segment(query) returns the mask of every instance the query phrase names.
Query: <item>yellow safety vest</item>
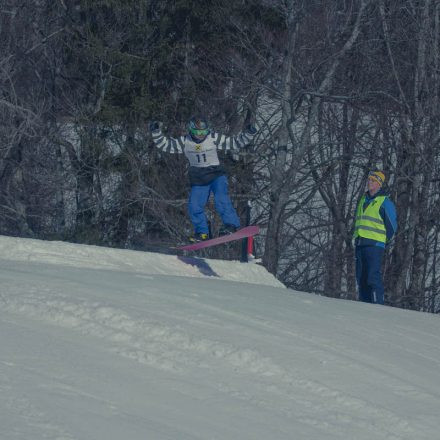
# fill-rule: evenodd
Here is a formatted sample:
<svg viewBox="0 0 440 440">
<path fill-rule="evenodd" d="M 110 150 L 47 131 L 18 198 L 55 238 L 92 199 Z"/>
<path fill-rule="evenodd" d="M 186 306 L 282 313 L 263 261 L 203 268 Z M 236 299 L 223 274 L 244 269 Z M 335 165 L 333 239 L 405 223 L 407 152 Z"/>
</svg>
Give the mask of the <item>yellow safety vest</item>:
<svg viewBox="0 0 440 440">
<path fill-rule="evenodd" d="M 356 213 L 356 217 L 354 234 L 354 238 L 360 237 L 373 240 L 384 243 L 386 243 L 386 230 L 384 222 L 380 215 L 379 211 L 386 197 L 387 196 L 378 196 L 368 204 L 368 205 L 364 211 L 363 208 L 366 196 L 364 194 L 358 205 Z"/>
</svg>

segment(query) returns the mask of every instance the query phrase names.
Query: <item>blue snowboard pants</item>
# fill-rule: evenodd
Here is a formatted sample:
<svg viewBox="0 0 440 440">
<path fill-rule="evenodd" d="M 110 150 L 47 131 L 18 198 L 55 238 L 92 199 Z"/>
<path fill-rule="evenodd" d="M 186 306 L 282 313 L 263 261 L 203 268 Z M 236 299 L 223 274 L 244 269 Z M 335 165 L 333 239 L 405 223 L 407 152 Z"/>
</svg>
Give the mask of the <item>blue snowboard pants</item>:
<svg viewBox="0 0 440 440">
<path fill-rule="evenodd" d="M 384 248 L 377 246 L 356 246 L 356 273 L 359 295 L 359 300 L 364 302 L 380 304 L 384 305 L 384 289 L 381 270 Z"/>
<path fill-rule="evenodd" d="M 190 193 L 188 207 L 190 218 L 193 224 L 196 233 L 204 233 L 208 234 L 209 230 L 206 216 L 204 210 L 209 198 L 211 191 L 214 196 L 215 207 L 225 225 L 232 225 L 238 228 L 240 227 L 240 221 L 229 197 L 228 192 L 228 183 L 226 175 L 222 175 L 217 178 L 207 185 L 192 185 Z"/>
</svg>

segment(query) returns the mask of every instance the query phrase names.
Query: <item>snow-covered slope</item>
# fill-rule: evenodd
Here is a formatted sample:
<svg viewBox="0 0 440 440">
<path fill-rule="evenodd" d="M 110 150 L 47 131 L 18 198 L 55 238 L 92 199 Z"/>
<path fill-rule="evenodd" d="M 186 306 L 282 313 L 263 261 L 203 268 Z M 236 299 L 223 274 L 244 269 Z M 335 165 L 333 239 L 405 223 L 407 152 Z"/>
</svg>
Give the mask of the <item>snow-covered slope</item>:
<svg viewBox="0 0 440 440">
<path fill-rule="evenodd" d="M 169 256 L 58 243 L 0 237 L 0 439 L 115 440 L 211 439 L 400 440 L 437 439 L 440 408 L 440 321 L 438 316 L 314 296 L 285 289 L 260 266 L 235 262 L 204 261 L 198 265 Z"/>
<path fill-rule="evenodd" d="M 235 261 L 207 260 L 191 257 L 182 257 L 153 253 L 74 244 L 62 242 L 26 239 L 0 236 L 0 257 L 10 261 L 46 263 L 81 268 L 103 269 L 154 275 L 169 275 L 191 277 L 201 277 L 210 276 L 227 280 L 282 287 L 282 283 L 258 264 L 241 264 Z"/>
</svg>

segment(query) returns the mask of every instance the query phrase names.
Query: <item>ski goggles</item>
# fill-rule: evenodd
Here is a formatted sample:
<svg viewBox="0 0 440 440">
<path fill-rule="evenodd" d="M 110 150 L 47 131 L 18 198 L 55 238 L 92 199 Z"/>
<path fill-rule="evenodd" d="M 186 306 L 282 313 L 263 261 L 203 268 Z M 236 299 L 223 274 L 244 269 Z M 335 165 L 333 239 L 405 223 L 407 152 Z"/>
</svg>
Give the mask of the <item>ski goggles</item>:
<svg viewBox="0 0 440 440">
<path fill-rule="evenodd" d="M 199 129 L 191 128 L 190 131 L 191 134 L 198 137 L 206 136 L 208 135 L 210 131 L 207 127 L 207 129 Z"/>
</svg>

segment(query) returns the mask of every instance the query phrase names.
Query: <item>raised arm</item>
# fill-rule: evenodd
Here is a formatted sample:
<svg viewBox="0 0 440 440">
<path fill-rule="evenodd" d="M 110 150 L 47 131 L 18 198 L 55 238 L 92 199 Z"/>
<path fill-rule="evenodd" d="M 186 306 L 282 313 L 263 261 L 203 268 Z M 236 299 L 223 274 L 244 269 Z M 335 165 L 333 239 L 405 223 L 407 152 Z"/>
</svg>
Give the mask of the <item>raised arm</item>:
<svg viewBox="0 0 440 440">
<path fill-rule="evenodd" d="M 236 136 L 228 136 L 218 133 L 214 133 L 214 142 L 219 150 L 237 150 L 244 147 L 250 143 L 251 143 L 257 131 L 254 126 L 248 126 L 245 130 Z"/>
<path fill-rule="evenodd" d="M 158 122 L 154 121 L 149 124 L 150 130 L 152 134 L 153 141 L 157 148 L 164 152 L 174 154 L 179 153 L 183 153 L 184 145 L 184 138 L 185 137 L 181 136 L 177 138 L 169 137 L 164 136 L 161 130 Z"/>
</svg>

